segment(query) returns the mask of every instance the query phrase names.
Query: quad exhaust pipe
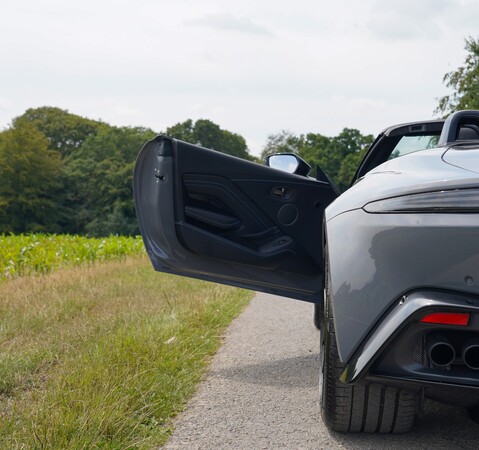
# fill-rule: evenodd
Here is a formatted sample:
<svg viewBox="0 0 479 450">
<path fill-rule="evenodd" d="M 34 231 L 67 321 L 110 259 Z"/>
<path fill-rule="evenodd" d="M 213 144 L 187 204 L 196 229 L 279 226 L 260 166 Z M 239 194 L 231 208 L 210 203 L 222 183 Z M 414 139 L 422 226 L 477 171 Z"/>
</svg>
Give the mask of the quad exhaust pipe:
<svg viewBox="0 0 479 450">
<path fill-rule="evenodd" d="M 453 362 L 456 356 L 455 349 L 450 343 L 448 339 L 438 334 L 429 335 L 426 341 L 426 349 L 428 356 L 430 360 L 434 365 L 443 367 L 448 366 Z M 479 369 L 479 342 L 477 347 L 478 358 L 477 362 L 478 366 L 477 368 Z"/>
<path fill-rule="evenodd" d="M 432 334 L 427 337 L 426 344 L 426 349 L 429 359 L 434 365 L 442 367 L 448 366 L 453 363 L 456 357 L 456 353 L 454 348 L 446 337 L 439 334 Z M 479 338 L 473 338 L 465 341 L 461 349 L 461 354 L 464 364 L 470 369 L 475 370 L 479 370 Z"/>
</svg>

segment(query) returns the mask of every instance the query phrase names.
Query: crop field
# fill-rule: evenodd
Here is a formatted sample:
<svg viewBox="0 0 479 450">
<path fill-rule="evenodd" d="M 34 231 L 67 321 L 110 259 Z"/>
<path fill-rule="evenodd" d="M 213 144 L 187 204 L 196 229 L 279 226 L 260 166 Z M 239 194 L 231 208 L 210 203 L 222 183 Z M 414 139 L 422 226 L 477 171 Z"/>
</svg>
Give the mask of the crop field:
<svg viewBox="0 0 479 450">
<path fill-rule="evenodd" d="M 145 252 L 141 237 L 112 236 L 107 238 L 89 238 L 80 236 L 31 234 L 29 235 L 0 235 L 0 281 L 34 273 L 47 273 L 59 268 L 70 266 L 76 266 L 121 259 L 127 256 L 144 254 Z"/>
<path fill-rule="evenodd" d="M 117 238 L 84 241 L 74 237 L 37 237 L 2 237 L 2 267 L 5 272 L 5 241 L 15 268 L 0 285 L 0 448 L 42 448 L 55 449 L 78 448 L 158 448 L 172 431 L 172 418 L 183 409 L 206 371 L 210 357 L 219 347 L 224 330 L 248 303 L 253 293 L 238 289 L 174 276 L 155 273 L 138 240 Z M 63 262 L 60 266 L 55 262 L 57 251 Z M 39 276 L 25 274 L 50 271 Z M 124 256 L 130 252 L 142 254 L 135 256 Z M 29 263 L 25 257 L 36 255 Z M 75 267 L 81 260 L 88 264 Z"/>
</svg>

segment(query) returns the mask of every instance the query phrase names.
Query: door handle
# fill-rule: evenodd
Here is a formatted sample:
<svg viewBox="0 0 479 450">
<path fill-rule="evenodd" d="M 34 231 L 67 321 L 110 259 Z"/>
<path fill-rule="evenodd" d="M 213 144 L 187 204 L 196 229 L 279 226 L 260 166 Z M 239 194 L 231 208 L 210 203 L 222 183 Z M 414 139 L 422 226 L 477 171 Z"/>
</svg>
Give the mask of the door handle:
<svg viewBox="0 0 479 450">
<path fill-rule="evenodd" d="M 292 189 L 288 187 L 279 186 L 277 187 L 273 187 L 271 191 L 271 195 L 282 199 L 288 199 L 292 194 Z"/>
</svg>

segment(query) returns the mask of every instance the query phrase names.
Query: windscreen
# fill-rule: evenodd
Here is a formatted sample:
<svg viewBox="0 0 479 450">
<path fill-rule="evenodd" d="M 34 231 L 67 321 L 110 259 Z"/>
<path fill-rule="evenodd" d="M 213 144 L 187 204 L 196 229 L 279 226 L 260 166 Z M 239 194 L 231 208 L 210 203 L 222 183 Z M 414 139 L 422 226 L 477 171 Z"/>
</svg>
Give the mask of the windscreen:
<svg viewBox="0 0 479 450">
<path fill-rule="evenodd" d="M 387 160 L 390 160 L 411 153 L 432 148 L 436 147 L 439 139 L 439 135 L 406 136 L 408 135 L 402 137 L 398 143 L 394 148 L 391 153 Z"/>
</svg>

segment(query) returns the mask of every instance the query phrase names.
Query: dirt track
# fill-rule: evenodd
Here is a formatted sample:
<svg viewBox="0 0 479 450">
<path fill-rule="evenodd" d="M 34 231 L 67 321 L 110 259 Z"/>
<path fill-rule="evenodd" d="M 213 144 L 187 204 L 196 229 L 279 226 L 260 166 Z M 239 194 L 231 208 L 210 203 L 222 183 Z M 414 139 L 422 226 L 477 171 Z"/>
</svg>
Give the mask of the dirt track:
<svg viewBox="0 0 479 450">
<path fill-rule="evenodd" d="M 463 410 L 431 402 L 426 402 L 425 413 L 411 434 L 397 436 L 347 435 L 329 432 L 321 421 L 318 400 L 318 371 L 319 333 L 312 324 L 312 305 L 264 294 L 258 294 L 247 309 L 230 327 L 223 346 L 214 359 L 209 373 L 185 412 L 176 420 L 176 430 L 164 449 L 271 449 L 286 448 L 291 449 L 344 448 L 352 449 L 381 448 L 396 449 L 479 448 L 479 426 L 469 419 Z"/>
</svg>

